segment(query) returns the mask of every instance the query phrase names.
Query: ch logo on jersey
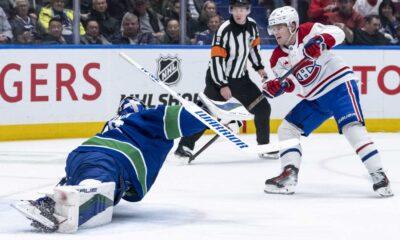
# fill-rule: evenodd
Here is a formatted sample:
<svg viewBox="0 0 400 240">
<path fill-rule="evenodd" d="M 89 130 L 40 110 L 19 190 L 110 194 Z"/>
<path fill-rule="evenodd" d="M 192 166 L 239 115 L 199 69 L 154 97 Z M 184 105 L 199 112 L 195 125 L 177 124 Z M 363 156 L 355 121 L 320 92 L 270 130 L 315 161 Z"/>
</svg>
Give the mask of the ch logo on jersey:
<svg viewBox="0 0 400 240">
<path fill-rule="evenodd" d="M 173 57 L 169 56 L 165 57 L 161 56 L 158 60 L 158 66 L 157 75 L 159 79 L 167 85 L 171 85 L 175 84 L 179 81 L 181 77 L 180 62 L 181 61 L 177 56 Z"/>
<path fill-rule="evenodd" d="M 296 78 L 302 86 L 307 86 L 314 82 L 314 80 L 316 80 L 320 72 L 321 68 L 321 66 L 316 64 L 316 63 L 317 62 L 308 60 L 304 62 L 300 67 L 294 74 Z"/>
</svg>

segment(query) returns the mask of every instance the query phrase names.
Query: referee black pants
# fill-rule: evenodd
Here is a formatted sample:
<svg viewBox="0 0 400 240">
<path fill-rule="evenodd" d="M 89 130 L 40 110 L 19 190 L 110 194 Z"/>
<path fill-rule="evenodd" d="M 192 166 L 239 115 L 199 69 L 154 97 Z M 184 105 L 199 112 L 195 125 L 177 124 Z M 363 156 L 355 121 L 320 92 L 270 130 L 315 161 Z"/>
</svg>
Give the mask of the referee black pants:
<svg viewBox="0 0 400 240">
<path fill-rule="evenodd" d="M 231 91 L 233 97 L 235 97 L 241 104 L 247 108 L 256 98 L 262 94 L 260 90 L 255 83 L 253 83 L 249 77 L 248 72 L 244 77 L 236 79 L 228 79 L 228 85 Z M 266 98 L 265 98 L 257 104 L 250 112 L 254 115 L 254 121 L 256 129 L 257 144 L 269 144 L 270 126 L 270 118 L 271 108 Z M 216 101 L 226 101 L 220 93 L 220 88 L 214 82 L 211 77 L 210 70 L 208 70 L 206 77 L 206 86 L 204 92 L 205 95 L 209 98 Z M 201 137 L 205 130 L 203 131 L 188 137 L 182 137 L 179 143 L 180 146 L 185 146 L 193 150 L 195 145 L 195 142 Z"/>
</svg>

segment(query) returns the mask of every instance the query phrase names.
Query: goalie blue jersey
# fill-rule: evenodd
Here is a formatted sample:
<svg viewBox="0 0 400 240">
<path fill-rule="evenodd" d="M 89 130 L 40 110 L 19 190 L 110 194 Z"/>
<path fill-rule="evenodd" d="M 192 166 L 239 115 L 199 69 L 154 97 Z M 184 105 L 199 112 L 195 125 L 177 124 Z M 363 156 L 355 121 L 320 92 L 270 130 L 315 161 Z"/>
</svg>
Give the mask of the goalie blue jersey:
<svg viewBox="0 0 400 240">
<path fill-rule="evenodd" d="M 79 155 L 83 152 L 90 154 L 103 153 L 111 157 L 121 171 L 120 176 L 124 179 L 122 184 L 126 185 L 122 190 L 124 194 L 122 198 L 129 201 L 140 201 L 150 189 L 154 182 L 169 152 L 172 148 L 174 143 L 173 139 L 185 136 L 189 136 L 201 131 L 205 128 L 204 124 L 194 117 L 181 106 L 169 106 L 161 105 L 155 108 L 146 109 L 136 113 L 132 113 L 117 117 L 106 123 L 103 132 L 89 139 L 72 152 Z M 84 163 L 73 163 L 69 164 L 67 159 L 67 164 L 66 173 L 71 172 L 71 169 L 77 169 L 75 165 Z M 117 202 L 121 196 L 116 196 Z M 100 166 L 97 162 L 93 165 Z"/>
</svg>

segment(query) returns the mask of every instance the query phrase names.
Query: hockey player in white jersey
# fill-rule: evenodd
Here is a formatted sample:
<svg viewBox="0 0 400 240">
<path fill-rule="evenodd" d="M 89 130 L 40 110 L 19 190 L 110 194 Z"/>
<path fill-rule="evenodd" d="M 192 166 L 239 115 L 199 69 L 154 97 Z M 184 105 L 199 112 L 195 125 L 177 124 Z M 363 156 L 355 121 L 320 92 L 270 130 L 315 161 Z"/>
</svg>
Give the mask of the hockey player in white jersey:
<svg viewBox="0 0 400 240">
<path fill-rule="evenodd" d="M 359 93 L 356 78 L 351 68 L 329 50 L 344 41 L 345 36 L 343 31 L 335 26 L 316 23 L 306 23 L 299 25 L 299 17 L 297 11 L 289 6 L 274 9 L 269 18 L 269 33 L 274 36 L 278 44 L 270 59 L 271 67 L 276 77 L 282 76 L 298 62 L 303 61 L 289 77 L 283 80 L 276 79 L 268 81 L 263 85 L 264 93 L 268 98 L 274 98 L 286 92 L 294 92 L 303 99 L 286 116 L 278 130 L 279 141 L 294 138 L 300 139 L 300 136 L 307 136 L 329 118 L 333 116 L 341 133 L 345 136 L 367 169 L 373 181 L 373 188 L 380 196 L 387 197 L 393 196 L 388 179 L 383 169 L 379 152 L 369 137 L 364 124 L 364 120 L 359 100 Z M 291 194 L 295 192 L 302 155 L 302 149 L 300 144 L 295 147 L 280 150 L 282 172 L 279 176 L 266 180 L 264 192 L 268 193 Z"/>
</svg>

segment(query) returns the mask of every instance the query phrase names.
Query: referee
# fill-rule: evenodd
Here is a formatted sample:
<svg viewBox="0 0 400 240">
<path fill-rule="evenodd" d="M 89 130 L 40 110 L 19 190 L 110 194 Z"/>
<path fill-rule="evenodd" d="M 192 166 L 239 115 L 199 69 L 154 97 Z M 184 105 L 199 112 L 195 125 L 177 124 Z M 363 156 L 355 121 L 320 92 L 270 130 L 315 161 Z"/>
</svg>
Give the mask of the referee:
<svg viewBox="0 0 400 240">
<path fill-rule="evenodd" d="M 260 55 L 260 41 L 258 29 L 256 23 L 253 19 L 248 17 L 251 10 L 250 0 L 230 0 L 229 10 L 231 17 L 221 25 L 215 34 L 212 44 L 211 53 L 211 58 L 206 76 L 206 85 L 204 93 L 208 98 L 217 101 L 225 101 L 234 96 L 245 108 L 261 94 L 261 90 L 252 82 L 247 71 L 247 60 L 250 60 L 253 68 L 257 71 L 261 78 L 267 77 Z M 268 100 L 264 99 L 250 111 L 254 115 L 254 119 L 258 144 L 269 144 L 269 121 L 271 109 Z M 189 137 L 182 137 L 175 154 L 181 157 L 191 157 L 195 143 L 201 136 L 204 131 Z M 270 158 L 272 155 L 265 154 L 259 156 Z"/>
</svg>

